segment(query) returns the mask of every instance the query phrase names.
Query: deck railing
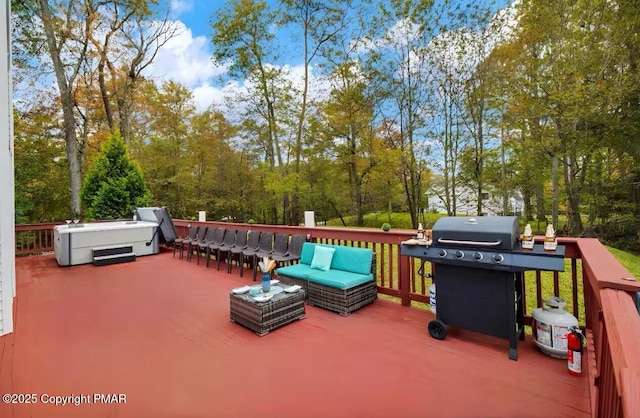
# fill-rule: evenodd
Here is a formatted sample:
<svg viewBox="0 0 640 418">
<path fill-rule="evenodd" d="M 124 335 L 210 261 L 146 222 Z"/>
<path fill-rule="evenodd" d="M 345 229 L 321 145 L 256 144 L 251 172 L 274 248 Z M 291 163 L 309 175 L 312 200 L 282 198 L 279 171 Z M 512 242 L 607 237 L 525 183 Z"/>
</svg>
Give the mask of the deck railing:
<svg viewBox="0 0 640 418">
<path fill-rule="evenodd" d="M 589 368 L 588 372 L 592 383 L 591 387 L 592 417 L 640 417 L 640 315 L 635 304 L 635 296 L 640 290 L 640 284 L 617 261 L 597 239 L 577 239 L 579 252 L 582 256 L 587 335 L 588 341 Z"/>
<path fill-rule="evenodd" d="M 53 227 L 64 223 L 60 222 L 55 223 L 27 224 L 15 225 L 15 232 L 16 248 L 15 246 L 16 256 L 40 254 L 53 251 L 54 242 L 53 239 Z"/>
<path fill-rule="evenodd" d="M 597 239 L 559 238 L 559 245 L 565 245 L 566 271 L 562 273 L 533 271 L 525 273 L 525 321 L 530 326 L 532 309 L 541 306 L 546 298 L 555 295 L 562 297 L 567 301 L 567 308 L 586 330 L 587 340 L 588 375 L 591 391 L 591 409 L 593 417 L 640 417 L 640 317 L 634 301 L 635 294 L 640 291 L 640 284 L 617 261 Z M 311 228 L 289 226 L 173 220 L 179 236 L 186 236 L 190 225 L 231 228 L 294 234 L 306 234 L 311 241 L 372 248 L 377 258 L 377 272 L 378 292 L 406 306 L 428 304 L 431 266 L 420 261 L 400 254 L 401 242 L 411 237 L 414 231 L 384 231 L 376 229 L 319 227 Z M 56 223 L 16 226 L 16 255 L 40 254 L 54 250 L 52 228 Z"/>
</svg>

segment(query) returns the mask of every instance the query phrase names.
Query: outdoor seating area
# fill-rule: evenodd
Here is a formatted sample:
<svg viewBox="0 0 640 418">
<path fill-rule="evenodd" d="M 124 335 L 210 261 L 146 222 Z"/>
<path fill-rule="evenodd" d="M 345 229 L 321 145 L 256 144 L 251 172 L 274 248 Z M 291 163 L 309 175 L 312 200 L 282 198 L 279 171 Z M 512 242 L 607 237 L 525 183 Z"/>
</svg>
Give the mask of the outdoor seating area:
<svg viewBox="0 0 640 418">
<path fill-rule="evenodd" d="M 377 284 L 375 280 L 376 266 L 375 255 L 371 249 L 334 245 L 317 244 L 306 242 L 302 247 L 300 262 L 294 265 L 282 267 L 277 270 L 278 278 L 285 283 L 301 286 L 307 292 L 307 300 L 309 304 L 337 312 L 345 316 L 362 307 L 374 302 L 377 298 Z"/>
<path fill-rule="evenodd" d="M 220 270 L 221 261 L 227 264 L 227 273 L 232 273 L 234 263 L 238 266 L 240 276 L 244 277 L 244 267 L 252 269 L 252 280 L 256 281 L 259 268 L 257 261 L 265 257 L 272 259 L 281 267 L 276 269 L 277 277 L 287 284 L 302 286 L 306 295 L 306 303 L 336 312 L 344 316 L 377 300 L 377 284 L 375 280 L 376 266 L 376 257 L 371 249 L 327 244 L 318 245 L 307 241 L 306 235 L 281 233 L 250 231 L 242 229 L 228 229 L 220 227 L 199 227 L 191 226 L 186 236 L 175 241 L 173 249 L 173 257 L 183 258 L 186 250 L 188 262 L 196 255 L 196 264 L 200 264 L 200 258 L 204 257 L 207 268 L 212 260 L 216 260 L 216 270 Z M 327 265 L 314 265 L 316 248 L 330 253 L 323 262 Z"/>
<path fill-rule="evenodd" d="M 418 416 L 459 417 L 484 416 L 502 417 L 525 416 L 590 417 L 589 378 L 569 376 L 565 362 L 540 354 L 531 338 L 521 342 L 518 363 L 506 359 L 503 342 L 466 331 L 452 332 L 445 343 L 429 337 L 425 325 L 434 317 L 431 312 L 382 300 L 352 314 L 347 320 L 326 310 L 307 305 L 305 318 L 258 338 L 253 331 L 230 321 L 230 290 L 251 283 L 250 279 L 174 259 L 170 250 L 153 257 L 143 257 L 134 263 L 96 267 L 89 265 L 60 269 L 52 255 L 16 258 L 17 287 L 15 332 L 0 339 L 0 386 L 13 392 L 57 395 L 113 393 L 126 395 L 126 404 L 81 403 L 77 405 L 29 404 L 0 404 L 0 417 L 177 417 L 335 417 L 410 418 Z M 585 368 L 594 364 L 588 359 Z"/>
</svg>

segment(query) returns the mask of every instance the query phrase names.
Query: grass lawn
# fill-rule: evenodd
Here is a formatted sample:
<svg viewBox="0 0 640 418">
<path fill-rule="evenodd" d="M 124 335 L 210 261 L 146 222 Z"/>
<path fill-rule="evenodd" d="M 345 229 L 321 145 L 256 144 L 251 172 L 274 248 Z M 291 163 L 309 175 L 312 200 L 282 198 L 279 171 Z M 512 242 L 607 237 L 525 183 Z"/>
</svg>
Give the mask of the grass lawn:
<svg viewBox="0 0 640 418">
<path fill-rule="evenodd" d="M 612 247 L 606 246 L 606 247 L 614 256 L 631 274 L 637 281 L 640 277 L 640 256 L 635 255 L 621 250 L 616 249 Z"/>
</svg>

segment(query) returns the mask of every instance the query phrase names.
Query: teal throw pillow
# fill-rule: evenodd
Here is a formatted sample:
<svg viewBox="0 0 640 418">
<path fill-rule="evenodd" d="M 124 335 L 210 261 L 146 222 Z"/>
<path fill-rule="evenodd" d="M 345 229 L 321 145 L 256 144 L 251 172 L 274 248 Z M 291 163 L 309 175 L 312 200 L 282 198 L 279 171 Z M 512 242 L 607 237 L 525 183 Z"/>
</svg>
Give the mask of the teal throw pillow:
<svg viewBox="0 0 640 418">
<path fill-rule="evenodd" d="M 333 248 L 317 245 L 314 251 L 314 255 L 311 264 L 311 268 L 320 270 L 324 271 L 328 271 L 330 268 L 333 256 L 335 249 Z"/>
</svg>

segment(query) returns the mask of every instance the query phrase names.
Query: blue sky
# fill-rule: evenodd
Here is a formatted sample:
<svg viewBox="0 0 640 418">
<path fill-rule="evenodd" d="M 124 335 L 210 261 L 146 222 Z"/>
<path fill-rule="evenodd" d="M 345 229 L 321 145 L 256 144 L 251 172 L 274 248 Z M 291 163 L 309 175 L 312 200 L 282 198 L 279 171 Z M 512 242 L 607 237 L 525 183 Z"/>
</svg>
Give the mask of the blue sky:
<svg viewBox="0 0 640 418">
<path fill-rule="evenodd" d="M 211 33 L 210 24 L 211 19 L 215 14 L 217 10 L 224 6 L 225 1 L 215 0 L 172 0 L 171 6 L 175 16 L 187 25 L 192 31 L 194 36 L 204 36 L 209 38 Z"/>
<path fill-rule="evenodd" d="M 180 29 L 180 35 L 170 41 L 161 49 L 145 75 L 156 80 L 172 79 L 181 83 L 192 89 L 195 101 L 199 109 L 204 109 L 212 104 L 222 106 L 224 96 L 233 90 L 242 88 L 241 82 L 222 83 L 220 78 L 226 74 L 226 67 L 217 65 L 212 61 L 212 46 L 211 42 L 212 30 L 210 22 L 214 19 L 217 11 L 225 6 L 228 2 L 217 0 L 167 0 L 160 7 L 171 7 L 170 18 L 174 20 Z M 282 64 L 296 66 L 294 54 L 291 54 Z M 294 69 L 294 73 L 299 72 Z"/>
<path fill-rule="evenodd" d="M 192 89 L 195 101 L 199 109 L 203 109 L 211 105 L 223 106 L 225 94 L 232 94 L 244 88 L 241 81 L 221 82 L 222 78 L 226 73 L 226 67 L 215 64 L 212 60 L 212 47 L 211 40 L 212 30 L 210 23 L 215 17 L 217 11 L 229 4 L 223 0 L 164 0 L 160 7 L 171 7 L 170 17 L 180 29 L 180 35 L 169 41 L 159 52 L 151 67 L 144 74 L 158 81 L 172 79 L 183 84 Z M 287 66 L 291 73 L 291 78 L 295 84 L 301 80 L 302 69 L 300 55 L 296 50 L 291 49 L 292 43 L 284 38 L 292 35 L 288 33 L 280 34 L 280 44 L 287 48 L 279 65 Z M 277 6 L 278 0 L 268 0 L 267 2 Z M 507 0 L 496 0 L 503 5 Z"/>
</svg>

